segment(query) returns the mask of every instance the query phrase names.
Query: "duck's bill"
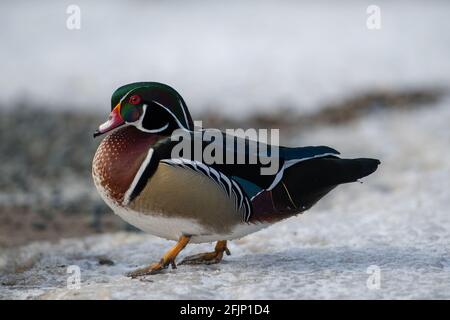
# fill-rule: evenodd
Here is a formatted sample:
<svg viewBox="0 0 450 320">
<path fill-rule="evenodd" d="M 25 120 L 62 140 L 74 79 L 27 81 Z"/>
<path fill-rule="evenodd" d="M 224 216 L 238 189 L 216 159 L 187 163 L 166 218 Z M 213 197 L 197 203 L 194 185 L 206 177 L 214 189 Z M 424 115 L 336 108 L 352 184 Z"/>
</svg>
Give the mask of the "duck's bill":
<svg viewBox="0 0 450 320">
<path fill-rule="evenodd" d="M 111 112 L 107 121 L 100 125 L 98 129 L 93 134 L 94 138 L 108 132 L 121 126 L 125 124 L 125 122 L 122 118 L 120 114 L 120 102 Z"/>
</svg>

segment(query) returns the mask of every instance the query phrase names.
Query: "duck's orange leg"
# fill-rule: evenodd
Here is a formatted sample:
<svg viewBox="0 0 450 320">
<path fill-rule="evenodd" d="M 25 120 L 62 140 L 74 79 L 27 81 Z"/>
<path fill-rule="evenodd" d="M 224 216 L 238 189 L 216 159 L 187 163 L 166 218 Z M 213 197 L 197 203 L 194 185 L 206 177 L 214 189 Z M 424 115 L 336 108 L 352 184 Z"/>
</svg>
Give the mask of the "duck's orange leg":
<svg viewBox="0 0 450 320">
<path fill-rule="evenodd" d="M 174 268 L 176 268 L 175 260 L 178 254 L 183 250 L 190 240 L 190 236 L 181 236 L 179 240 L 175 246 L 174 246 L 164 254 L 160 262 L 156 263 L 144 268 L 138 269 L 134 271 L 128 273 L 127 276 L 134 278 L 141 276 L 154 274 L 159 272 L 164 269 L 165 269 L 170 265 Z"/>
<path fill-rule="evenodd" d="M 226 240 L 222 240 L 217 242 L 214 252 L 202 253 L 190 256 L 184 258 L 180 264 L 213 264 L 218 263 L 222 260 L 224 251 L 227 255 L 231 254 L 228 248 L 227 247 L 227 242 Z"/>
</svg>

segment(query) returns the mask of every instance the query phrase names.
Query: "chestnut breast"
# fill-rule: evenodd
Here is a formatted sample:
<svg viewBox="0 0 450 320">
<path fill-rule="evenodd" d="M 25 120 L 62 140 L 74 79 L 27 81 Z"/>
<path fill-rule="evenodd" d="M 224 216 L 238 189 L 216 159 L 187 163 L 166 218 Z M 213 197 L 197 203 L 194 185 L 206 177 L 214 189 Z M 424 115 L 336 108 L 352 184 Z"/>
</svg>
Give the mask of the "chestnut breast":
<svg viewBox="0 0 450 320">
<path fill-rule="evenodd" d="M 95 184 L 100 193 L 116 203 L 117 205 L 121 205 L 125 194 L 132 182 L 146 156 L 149 149 L 156 142 L 163 137 L 155 134 L 145 133 L 132 126 L 127 126 L 110 134 L 102 141 L 97 150 L 93 160 L 92 173 Z"/>
</svg>

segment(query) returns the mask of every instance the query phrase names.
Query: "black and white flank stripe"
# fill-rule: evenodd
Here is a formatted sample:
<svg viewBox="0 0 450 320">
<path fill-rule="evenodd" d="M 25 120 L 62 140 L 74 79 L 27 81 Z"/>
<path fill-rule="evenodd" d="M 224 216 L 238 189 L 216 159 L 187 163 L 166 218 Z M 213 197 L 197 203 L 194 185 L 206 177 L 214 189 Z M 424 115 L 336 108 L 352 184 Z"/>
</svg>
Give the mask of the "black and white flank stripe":
<svg viewBox="0 0 450 320">
<path fill-rule="evenodd" d="M 206 165 L 202 162 L 179 158 L 181 159 L 165 159 L 160 161 L 171 165 L 192 170 L 205 176 L 211 179 L 219 185 L 227 195 L 234 203 L 236 211 L 242 213 L 242 219 L 244 222 L 248 222 L 252 214 L 252 209 L 250 201 L 238 183 L 233 180 L 212 167 Z"/>
</svg>

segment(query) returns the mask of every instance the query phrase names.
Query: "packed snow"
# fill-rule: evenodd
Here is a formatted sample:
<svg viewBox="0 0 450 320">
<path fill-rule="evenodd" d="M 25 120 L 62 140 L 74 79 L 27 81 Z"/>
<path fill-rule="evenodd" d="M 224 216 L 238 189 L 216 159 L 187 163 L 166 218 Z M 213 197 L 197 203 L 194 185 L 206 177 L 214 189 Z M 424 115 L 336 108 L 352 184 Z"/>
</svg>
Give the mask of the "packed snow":
<svg viewBox="0 0 450 320">
<path fill-rule="evenodd" d="M 230 243 L 231 256 L 226 256 L 222 264 L 206 266 L 179 266 L 176 270 L 169 269 L 160 274 L 133 280 L 124 276 L 126 272 L 158 260 L 173 243 L 148 235 L 133 233 L 106 234 L 79 239 L 65 239 L 56 243 L 38 242 L 0 253 L 0 298 L 27 299 L 291 299 L 425 299 L 436 298 L 450 299 L 450 128 L 450 98 L 436 104 L 408 111 L 392 111 L 374 114 L 359 121 L 344 126 L 316 129 L 291 139 L 292 144 L 325 144 L 338 148 L 345 157 L 367 156 L 379 158 L 383 162 L 377 172 L 358 183 L 339 187 L 306 214 L 290 219 L 259 232 Z M 78 266 L 82 275 L 79 289 L 67 287 L 67 268 L 72 265 Z M 212 249 L 212 244 L 189 245 L 179 257 Z"/>
</svg>

